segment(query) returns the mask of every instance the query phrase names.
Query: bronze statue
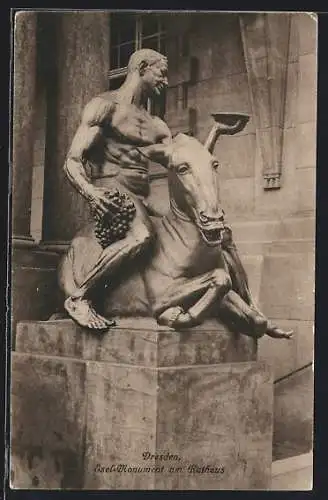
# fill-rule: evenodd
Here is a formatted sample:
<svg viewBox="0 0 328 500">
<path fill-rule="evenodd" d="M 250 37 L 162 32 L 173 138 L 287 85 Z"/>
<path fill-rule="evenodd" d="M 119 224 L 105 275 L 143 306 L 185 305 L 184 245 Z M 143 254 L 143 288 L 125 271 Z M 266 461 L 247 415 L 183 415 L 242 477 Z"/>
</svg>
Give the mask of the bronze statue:
<svg viewBox="0 0 328 500">
<path fill-rule="evenodd" d="M 158 94 L 167 84 L 167 59 L 155 51 L 144 49 L 133 54 L 129 62 L 127 79 L 117 91 L 104 93 L 91 101 L 84 111 L 81 124 L 74 138 L 65 166 L 67 174 L 72 183 L 89 202 L 94 214 L 99 217 L 120 210 L 114 198 L 107 195 L 116 190 L 133 204 L 135 213 L 125 236 L 103 248 L 96 233 L 95 224 L 91 224 L 75 237 L 61 264 L 59 274 L 61 286 L 66 296 L 65 309 L 76 322 L 88 328 L 102 330 L 112 325 L 113 321 L 99 314 L 90 300 L 90 293 L 104 278 L 110 286 L 112 276 L 127 262 L 141 254 L 149 254 L 149 259 L 141 275 L 147 286 L 153 314 L 159 323 L 178 329 L 197 325 L 209 314 L 217 315 L 231 328 L 245 334 L 258 337 L 266 333 L 276 338 L 290 338 L 291 332 L 284 332 L 269 322 L 253 303 L 247 284 L 247 277 L 232 240 L 231 231 L 225 224 L 224 213 L 220 205 L 217 174 L 218 162 L 212 154 L 215 142 L 220 134 L 234 134 L 241 130 L 248 120 L 241 115 L 231 125 L 228 120 L 218 120 L 204 146 L 194 138 L 180 134 L 173 139 L 166 124 L 158 118 L 150 115 L 145 108 L 147 100 L 152 94 Z M 156 161 L 168 169 L 171 210 L 167 216 L 157 217 L 147 202 L 149 191 L 148 160 Z M 93 185 L 86 172 L 87 164 L 92 170 Z"/>
<path fill-rule="evenodd" d="M 110 274 L 116 268 L 128 257 L 135 256 L 148 248 L 153 237 L 152 226 L 145 201 L 149 193 L 148 168 L 148 161 L 137 151 L 136 147 L 171 141 L 171 135 L 167 125 L 160 119 L 149 114 L 146 109 L 148 98 L 159 94 L 167 85 L 167 59 L 162 55 L 152 50 L 144 49 L 134 53 L 129 60 L 127 77 L 122 86 L 116 91 L 103 93 L 92 100 L 85 108 L 80 125 L 73 140 L 65 166 L 66 173 L 71 182 L 88 201 L 95 212 L 101 215 L 115 208 L 108 198 L 106 193 L 115 189 L 128 193 L 136 209 L 136 216 L 126 238 L 103 250 L 97 241 L 92 227 L 89 234 L 85 239 L 85 245 L 75 252 L 76 240 L 72 242 L 68 258 L 64 260 L 61 274 L 63 287 L 66 295 L 65 308 L 71 317 L 81 325 L 91 328 L 102 329 L 112 324 L 111 320 L 103 317 L 92 307 L 90 301 L 86 299 L 87 292 L 106 273 Z M 73 260 L 74 275 L 69 283 L 65 271 L 67 262 Z M 86 174 L 86 164 L 91 167 L 94 186 Z"/>
</svg>

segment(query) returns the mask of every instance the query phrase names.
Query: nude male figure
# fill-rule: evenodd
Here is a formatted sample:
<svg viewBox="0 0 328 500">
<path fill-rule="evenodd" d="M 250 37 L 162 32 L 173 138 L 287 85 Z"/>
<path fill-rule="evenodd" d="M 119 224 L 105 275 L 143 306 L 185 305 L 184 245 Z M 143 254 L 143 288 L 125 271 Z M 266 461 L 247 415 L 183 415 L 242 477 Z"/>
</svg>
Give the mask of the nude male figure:
<svg viewBox="0 0 328 500">
<path fill-rule="evenodd" d="M 81 122 L 73 140 L 65 165 L 65 171 L 72 184 L 89 203 L 94 212 L 102 215 L 114 208 L 105 193 L 116 188 L 129 196 L 136 208 L 136 214 L 126 237 L 103 249 L 93 235 L 88 234 L 85 255 L 77 255 L 83 247 L 76 249 L 79 240 L 75 238 L 69 251 L 74 259 L 74 280 L 62 284 L 67 297 L 64 306 L 69 315 L 80 325 L 94 329 L 104 329 L 114 323 L 96 312 L 88 298 L 88 292 L 105 274 L 117 269 L 127 257 L 134 257 L 146 249 L 151 242 L 153 235 L 151 222 L 146 205 L 146 199 L 149 193 L 148 160 L 137 151 L 138 147 L 171 141 L 171 134 L 166 124 L 157 117 L 151 116 L 146 109 L 148 97 L 159 95 L 167 85 L 167 58 L 157 52 L 149 49 L 142 49 L 134 53 L 130 58 L 126 80 L 118 90 L 105 92 L 91 100 L 84 109 Z M 87 177 L 86 165 L 91 167 L 93 182 Z"/>
<path fill-rule="evenodd" d="M 149 193 L 148 160 L 137 148 L 158 143 L 169 143 L 172 139 L 169 128 L 161 119 L 150 115 L 146 108 L 148 98 L 159 95 L 167 85 L 167 58 L 158 52 L 148 49 L 142 49 L 133 53 L 128 64 L 128 74 L 123 84 L 118 90 L 105 92 L 91 100 L 84 109 L 80 125 L 75 135 L 65 163 L 65 171 L 71 183 L 89 203 L 94 212 L 103 215 L 109 210 L 115 210 L 105 193 L 117 189 L 131 198 L 136 208 L 136 215 L 125 238 L 115 242 L 103 249 L 99 243 L 91 226 L 89 233 L 75 237 L 68 252 L 61 265 L 61 286 L 67 296 L 64 306 L 69 315 L 82 326 L 94 329 L 103 329 L 112 325 L 112 321 L 100 315 L 92 306 L 88 292 L 106 275 L 110 278 L 112 272 L 116 271 L 127 258 L 134 258 L 148 248 L 154 236 L 150 217 L 151 209 L 147 204 L 147 197 Z M 92 182 L 87 175 L 87 166 L 92 168 Z M 230 133 L 229 127 L 220 133 Z M 74 276 L 70 276 L 72 267 Z M 71 265 L 66 265 L 68 258 Z"/>
<path fill-rule="evenodd" d="M 73 139 L 64 168 L 69 180 L 78 191 L 89 203 L 94 212 L 102 215 L 115 208 L 105 193 L 117 189 L 131 198 L 136 208 L 136 215 L 125 238 L 115 242 L 103 249 L 97 239 L 92 225 L 74 239 L 61 265 L 61 286 L 66 295 L 64 307 L 70 316 L 81 326 L 101 330 L 113 325 L 113 321 L 102 316 L 95 310 L 87 293 L 105 276 L 110 278 L 112 272 L 116 271 L 127 259 L 134 258 L 148 248 L 152 241 L 154 234 L 150 217 L 152 210 L 147 203 L 149 193 L 148 160 L 137 148 L 158 143 L 169 143 L 172 139 L 169 128 L 161 119 L 150 115 L 146 108 L 148 98 L 159 95 L 167 85 L 167 58 L 161 54 L 149 49 L 142 49 L 134 53 L 130 58 L 126 80 L 118 90 L 105 92 L 91 100 L 84 109 L 80 125 Z M 230 237 L 225 245 L 231 259 L 231 271 L 239 274 L 246 301 L 251 302 L 247 284 L 247 277 L 239 258 L 230 231 Z M 235 133 L 239 131 L 234 127 L 221 125 L 218 135 Z M 284 332 L 271 325 L 272 336 L 285 336 Z M 87 165 L 91 168 L 92 180 L 87 175 Z M 68 258 L 71 262 L 66 266 Z"/>
</svg>

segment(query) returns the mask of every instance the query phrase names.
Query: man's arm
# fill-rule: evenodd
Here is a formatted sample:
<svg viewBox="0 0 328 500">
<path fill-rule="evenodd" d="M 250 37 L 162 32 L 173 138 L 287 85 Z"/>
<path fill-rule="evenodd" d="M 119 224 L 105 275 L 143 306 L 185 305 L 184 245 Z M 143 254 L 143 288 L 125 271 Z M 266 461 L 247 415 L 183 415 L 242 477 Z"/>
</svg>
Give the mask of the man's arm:
<svg viewBox="0 0 328 500">
<path fill-rule="evenodd" d="M 139 148 L 139 151 L 151 161 L 157 162 L 159 161 L 157 150 L 164 151 L 166 148 L 168 152 L 172 141 L 172 135 L 170 130 L 166 123 L 158 117 L 154 117 L 153 119 L 158 121 L 158 125 L 160 126 L 161 130 L 160 142 L 154 145 Z M 159 217 L 163 216 L 165 214 L 160 212 L 153 206 L 152 202 L 148 199 L 143 200 L 143 203 L 146 208 L 149 215 Z M 159 152 L 159 158 L 163 155 Z M 161 162 L 158 163 L 161 164 Z"/>
<path fill-rule="evenodd" d="M 84 198 L 94 206 L 95 210 L 103 214 L 107 211 L 110 206 L 108 200 L 104 194 L 104 190 L 93 185 L 87 175 L 85 167 L 87 160 L 87 154 L 91 147 L 99 143 L 102 136 L 102 124 L 105 118 L 109 119 L 113 111 L 113 104 L 109 101 L 97 97 L 88 104 L 84 110 L 80 124 L 71 144 L 64 167 L 65 172 L 70 182 Z"/>
<path fill-rule="evenodd" d="M 170 130 L 168 126 L 165 121 L 164 121 L 158 117 L 154 117 L 154 120 L 157 120 L 159 126 L 161 131 L 160 138 L 160 142 L 164 144 L 170 144 L 172 141 L 172 135 Z"/>
</svg>

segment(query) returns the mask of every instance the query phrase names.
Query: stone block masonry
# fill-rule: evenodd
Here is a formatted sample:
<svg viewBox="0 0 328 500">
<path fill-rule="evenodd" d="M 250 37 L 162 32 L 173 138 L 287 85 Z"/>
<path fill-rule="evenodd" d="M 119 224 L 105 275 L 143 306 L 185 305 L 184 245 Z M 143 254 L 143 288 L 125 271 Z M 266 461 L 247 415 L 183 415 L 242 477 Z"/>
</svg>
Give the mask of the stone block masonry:
<svg viewBox="0 0 328 500">
<path fill-rule="evenodd" d="M 122 489 L 151 490 L 270 489 L 272 441 L 272 374 L 263 362 L 256 362 L 256 346 L 253 339 L 230 334 L 222 325 L 209 320 L 202 326 L 182 333 L 159 327 L 149 317 L 118 320 L 118 325 L 100 337 L 84 331 L 69 320 L 42 322 L 26 322 L 18 324 L 16 350 L 12 353 L 11 426 L 12 451 L 11 462 L 11 488 L 118 490 Z"/>
</svg>

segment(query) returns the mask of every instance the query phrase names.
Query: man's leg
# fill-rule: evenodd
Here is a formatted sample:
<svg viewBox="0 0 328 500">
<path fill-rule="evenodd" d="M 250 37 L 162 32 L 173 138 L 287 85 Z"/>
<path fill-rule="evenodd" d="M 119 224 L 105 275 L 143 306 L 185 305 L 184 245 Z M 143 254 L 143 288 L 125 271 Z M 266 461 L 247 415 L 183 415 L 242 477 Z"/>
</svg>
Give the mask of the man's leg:
<svg viewBox="0 0 328 500">
<path fill-rule="evenodd" d="M 113 321 L 105 318 L 95 311 L 87 297 L 88 292 L 104 277 L 110 277 L 128 259 L 133 259 L 149 246 L 152 236 L 151 223 L 140 202 L 137 202 L 137 213 L 127 235 L 124 239 L 114 242 L 102 251 L 94 266 L 89 271 L 70 296 L 66 300 L 64 305 L 66 310 L 75 321 L 82 326 L 94 329 L 104 329 L 109 326 L 113 325 Z"/>
</svg>

